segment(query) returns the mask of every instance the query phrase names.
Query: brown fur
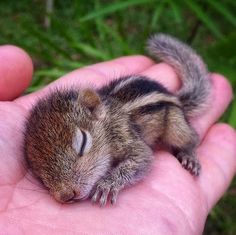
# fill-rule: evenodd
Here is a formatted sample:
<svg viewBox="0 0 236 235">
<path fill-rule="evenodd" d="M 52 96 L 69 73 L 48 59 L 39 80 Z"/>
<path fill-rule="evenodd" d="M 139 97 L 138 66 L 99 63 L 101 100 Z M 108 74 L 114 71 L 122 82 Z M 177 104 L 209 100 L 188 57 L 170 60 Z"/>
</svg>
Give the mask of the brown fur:
<svg viewBox="0 0 236 235">
<path fill-rule="evenodd" d="M 43 182 L 55 199 L 60 202 L 72 202 L 92 196 L 94 202 L 99 201 L 101 205 L 105 205 L 110 194 L 111 204 L 116 202 L 118 193 L 121 189 L 142 179 L 148 173 L 153 157 L 153 150 L 159 142 L 164 143 L 175 155 L 182 165 L 194 175 L 198 175 L 200 171 L 200 165 L 195 156 L 195 149 L 198 143 L 198 136 L 188 122 L 187 117 L 203 106 L 202 102 L 206 99 L 209 92 L 209 83 L 207 79 L 205 67 L 201 59 L 189 47 L 170 37 L 161 35 L 160 37 L 156 36 L 150 45 L 154 53 L 159 53 L 162 59 L 172 65 L 183 80 L 183 87 L 176 95 L 169 92 L 160 84 L 141 76 L 131 76 L 116 80 L 96 91 L 91 89 L 79 90 L 68 90 L 56 91 L 49 96 L 39 101 L 33 109 L 27 122 L 25 136 L 25 149 L 26 157 L 32 170 Z M 193 59 L 198 61 L 195 66 Z"/>
</svg>

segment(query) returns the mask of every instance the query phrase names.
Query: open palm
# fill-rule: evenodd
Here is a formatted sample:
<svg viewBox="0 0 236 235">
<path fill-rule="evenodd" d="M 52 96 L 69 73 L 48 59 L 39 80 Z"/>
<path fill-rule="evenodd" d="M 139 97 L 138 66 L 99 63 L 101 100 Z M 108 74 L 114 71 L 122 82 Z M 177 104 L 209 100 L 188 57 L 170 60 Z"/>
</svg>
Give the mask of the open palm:
<svg viewBox="0 0 236 235">
<path fill-rule="evenodd" d="M 214 124 L 227 107 L 232 97 L 230 86 L 222 76 L 216 74 L 211 76 L 213 82 L 212 105 L 202 116 L 193 120 L 193 124 L 201 137 L 202 142 L 197 151 L 198 157 L 202 165 L 202 173 L 198 178 L 194 178 L 185 170 L 181 166 L 176 159 L 167 152 L 160 151 L 156 153 L 156 157 L 150 174 L 140 183 L 121 192 L 115 206 L 107 205 L 104 209 L 87 201 L 74 204 L 65 205 L 57 203 L 31 174 L 26 165 L 23 154 L 23 139 L 24 123 L 30 109 L 37 99 L 45 95 L 57 86 L 70 87 L 78 87 L 92 85 L 100 86 L 109 80 L 120 75 L 135 74 L 144 74 L 162 83 L 170 90 L 175 91 L 179 86 L 179 82 L 173 70 L 167 64 L 155 64 L 149 59 L 143 56 L 137 56 L 123 57 L 115 60 L 94 65 L 75 71 L 61 78 L 42 90 L 35 93 L 18 98 L 11 102 L 6 101 L 15 97 L 27 86 L 32 74 L 32 65 L 28 56 L 16 47 L 0 47 L 0 99 L 5 101 L 0 102 L 0 202 L 0 234 L 138 234 L 201 234 L 207 215 L 212 207 L 226 190 L 236 170 L 236 136 L 235 131 L 225 124 Z"/>
</svg>

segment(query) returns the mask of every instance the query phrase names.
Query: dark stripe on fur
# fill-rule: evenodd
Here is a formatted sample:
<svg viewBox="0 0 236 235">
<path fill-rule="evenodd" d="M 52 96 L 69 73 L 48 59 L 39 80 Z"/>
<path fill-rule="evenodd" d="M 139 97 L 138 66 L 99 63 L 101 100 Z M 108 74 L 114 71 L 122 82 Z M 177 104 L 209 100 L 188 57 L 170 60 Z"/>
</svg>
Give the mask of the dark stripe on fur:
<svg viewBox="0 0 236 235">
<path fill-rule="evenodd" d="M 116 92 L 114 92 L 114 89 L 122 82 L 126 79 L 130 78 L 129 77 L 123 78 L 120 79 L 112 82 L 106 86 L 99 90 L 99 94 L 100 94 L 105 98 L 111 97 L 117 99 L 122 102 L 126 103 L 142 96 L 150 94 L 154 92 L 162 93 L 167 95 L 171 94 L 165 87 L 157 82 L 150 80 L 143 76 L 137 78 L 130 82 L 129 82 L 122 87 Z"/>
<path fill-rule="evenodd" d="M 177 107 L 181 109 L 182 108 L 177 105 L 171 102 L 162 101 L 160 102 L 154 103 L 143 106 L 142 106 L 139 108 L 135 110 L 135 114 L 136 113 L 140 115 L 152 114 L 162 110 L 167 107 L 173 106 Z"/>
</svg>

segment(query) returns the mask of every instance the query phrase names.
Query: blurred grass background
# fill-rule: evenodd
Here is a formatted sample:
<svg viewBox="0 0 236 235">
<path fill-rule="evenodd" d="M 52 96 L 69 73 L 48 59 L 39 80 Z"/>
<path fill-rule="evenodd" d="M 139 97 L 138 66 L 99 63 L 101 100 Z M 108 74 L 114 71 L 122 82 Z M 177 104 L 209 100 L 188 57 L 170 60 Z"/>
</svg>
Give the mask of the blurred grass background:
<svg viewBox="0 0 236 235">
<path fill-rule="evenodd" d="M 144 45 L 149 35 L 156 32 L 164 32 L 174 35 L 194 47 L 203 57 L 209 66 L 210 70 L 224 74 L 229 80 L 236 93 L 236 0 L 219 1 L 215 0 L 128 0 L 124 1 L 112 0 L 70 0 L 66 1 L 60 0 L 22 0 L 18 1 L 12 0 L 1 0 L 0 5 L 0 44 L 15 44 L 25 49 L 33 59 L 35 67 L 35 72 L 33 82 L 27 92 L 32 92 L 39 89 L 67 72 L 89 64 L 112 59 L 123 55 L 144 54 Z M 210 235 L 236 235 L 236 183 L 235 179 L 227 193 L 216 206 L 209 215 L 204 233 Z M 221 119 L 236 128 L 236 101 L 234 101 Z"/>
</svg>

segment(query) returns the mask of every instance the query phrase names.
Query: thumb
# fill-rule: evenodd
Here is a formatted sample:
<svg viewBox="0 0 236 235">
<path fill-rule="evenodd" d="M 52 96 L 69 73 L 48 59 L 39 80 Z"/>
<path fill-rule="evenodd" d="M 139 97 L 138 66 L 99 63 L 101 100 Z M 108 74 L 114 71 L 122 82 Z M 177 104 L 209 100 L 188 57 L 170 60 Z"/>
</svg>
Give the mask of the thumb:
<svg viewBox="0 0 236 235">
<path fill-rule="evenodd" d="M 31 59 L 26 52 L 19 48 L 15 46 L 9 45 L 0 46 L 0 101 L 7 101 L 12 100 L 22 94 L 24 90 L 28 87 L 30 83 L 32 78 L 33 68 L 32 60 Z"/>
</svg>

